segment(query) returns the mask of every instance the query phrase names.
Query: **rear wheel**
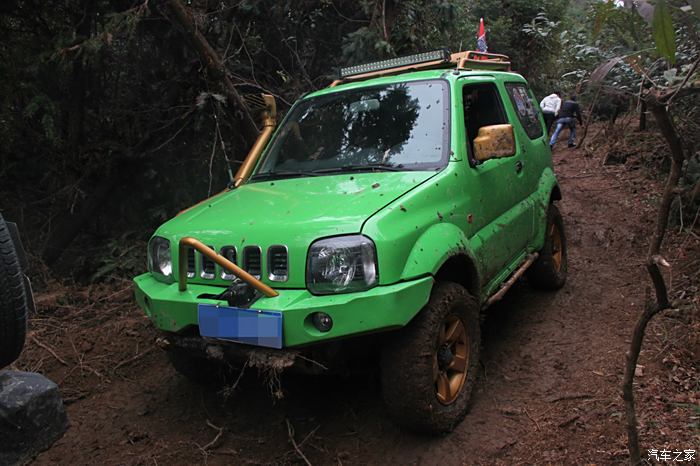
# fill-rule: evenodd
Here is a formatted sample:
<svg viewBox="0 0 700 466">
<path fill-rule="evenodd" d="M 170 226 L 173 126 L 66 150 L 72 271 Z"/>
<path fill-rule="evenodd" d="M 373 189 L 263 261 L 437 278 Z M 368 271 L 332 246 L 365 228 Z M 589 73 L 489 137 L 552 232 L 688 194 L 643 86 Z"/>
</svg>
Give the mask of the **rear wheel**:
<svg viewBox="0 0 700 466">
<path fill-rule="evenodd" d="M 568 270 L 568 262 L 567 245 L 562 217 L 557 207 L 553 204 L 550 204 L 547 216 L 547 224 L 545 234 L 545 242 L 538 258 L 527 271 L 527 277 L 532 286 L 539 289 L 554 290 L 561 288 L 565 284 Z"/>
<path fill-rule="evenodd" d="M 476 299 L 458 284 L 446 282 L 437 284 L 428 303 L 407 327 L 399 331 L 383 350 L 381 365 L 382 395 L 390 416 L 400 425 L 415 431 L 436 434 L 443 434 L 451 431 L 466 415 L 471 392 L 476 379 L 480 349 L 479 309 Z"/>
<path fill-rule="evenodd" d="M 27 327 L 27 301 L 24 284 L 24 278 L 14 246 L 8 229 L 2 216 L 0 214 L 0 368 L 7 366 L 18 358 L 23 348 L 25 340 Z"/>
</svg>

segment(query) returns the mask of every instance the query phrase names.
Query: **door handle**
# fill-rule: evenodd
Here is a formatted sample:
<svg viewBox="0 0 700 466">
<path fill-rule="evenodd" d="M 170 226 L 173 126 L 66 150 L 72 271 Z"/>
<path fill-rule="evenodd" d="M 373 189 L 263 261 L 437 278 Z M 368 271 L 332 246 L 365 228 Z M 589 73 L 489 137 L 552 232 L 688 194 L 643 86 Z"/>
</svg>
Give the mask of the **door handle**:
<svg viewBox="0 0 700 466">
<path fill-rule="evenodd" d="M 522 172 L 523 166 L 523 162 L 521 161 L 517 161 L 515 165 L 516 171 L 518 174 Z"/>
</svg>

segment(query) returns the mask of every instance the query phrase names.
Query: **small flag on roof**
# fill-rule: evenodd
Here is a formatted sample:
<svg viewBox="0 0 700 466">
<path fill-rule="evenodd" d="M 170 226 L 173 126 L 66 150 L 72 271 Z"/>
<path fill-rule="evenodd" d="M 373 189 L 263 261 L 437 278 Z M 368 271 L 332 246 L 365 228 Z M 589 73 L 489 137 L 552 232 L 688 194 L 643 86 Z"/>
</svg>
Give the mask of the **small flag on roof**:
<svg viewBox="0 0 700 466">
<path fill-rule="evenodd" d="M 483 18 L 480 18 L 479 30 L 477 38 L 477 50 L 484 53 L 488 51 L 486 40 L 484 24 Z"/>
</svg>

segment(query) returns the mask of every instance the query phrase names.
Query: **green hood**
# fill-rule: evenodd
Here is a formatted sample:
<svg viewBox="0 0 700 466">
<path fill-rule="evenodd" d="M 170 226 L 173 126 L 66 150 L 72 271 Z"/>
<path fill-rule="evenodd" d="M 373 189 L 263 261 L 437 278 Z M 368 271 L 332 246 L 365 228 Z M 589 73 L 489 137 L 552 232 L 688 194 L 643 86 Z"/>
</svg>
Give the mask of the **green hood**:
<svg viewBox="0 0 700 466">
<path fill-rule="evenodd" d="M 289 252 L 289 281 L 273 286 L 301 288 L 305 286 L 305 264 L 308 247 L 314 240 L 324 237 L 346 234 L 359 233 L 364 222 L 377 211 L 403 194 L 436 174 L 431 172 L 400 172 L 360 173 L 287 179 L 244 184 L 238 188 L 216 196 L 172 219 L 160 227 L 155 234 L 173 240 L 173 248 L 177 249 L 177 241 L 184 236 L 192 236 L 209 245 L 214 246 L 219 250 L 223 246 L 236 246 L 240 255 L 243 247 L 250 245 L 261 246 L 264 258 L 269 245 L 287 245 Z M 197 277 L 190 282 L 212 283 L 220 280 L 204 280 Z M 266 281 L 266 261 L 263 261 L 263 281 Z M 173 261 L 177 256 L 177 252 L 173 250 Z"/>
</svg>

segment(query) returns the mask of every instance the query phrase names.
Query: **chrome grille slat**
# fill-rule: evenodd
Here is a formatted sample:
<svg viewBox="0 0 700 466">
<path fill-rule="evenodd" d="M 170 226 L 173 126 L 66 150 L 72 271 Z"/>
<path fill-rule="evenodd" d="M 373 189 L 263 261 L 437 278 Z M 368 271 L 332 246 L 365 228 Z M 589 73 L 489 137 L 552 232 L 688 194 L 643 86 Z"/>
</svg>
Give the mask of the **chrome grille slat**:
<svg viewBox="0 0 700 466">
<path fill-rule="evenodd" d="M 231 262 L 237 265 L 237 251 L 235 246 L 225 246 L 221 248 L 220 254 Z M 227 280 L 233 280 L 236 276 L 222 268 L 220 275 L 222 279 Z"/>
<path fill-rule="evenodd" d="M 278 282 L 286 282 L 289 276 L 288 249 L 286 245 L 275 245 L 269 246 L 264 256 L 261 247 L 256 245 L 245 246 L 240 253 L 235 246 L 227 245 L 219 248 L 219 254 L 231 262 L 239 266 L 258 279 L 262 277 L 264 271 L 268 280 Z M 229 281 L 234 279 L 235 275 L 229 272 L 202 254 L 190 248 L 187 252 L 187 275 L 188 279 L 219 280 Z M 208 246 L 215 250 L 214 246 Z"/>
<path fill-rule="evenodd" d="M 268 266 L 268 278 L 272 281 L 283 282 L 288 280 L 288 251 L 286 246 L 282 245 L 274 245 L 269 247 L 267 252 Z"/>
<path fill-rule="evenodd" d="M 262 252 L 260 246 L 246 246 L 243 251 L 243 268 L 250 274 L 259 279 L 262 273 Z"/>
<path fill-rule="evenodd" d="M 195 257 L 195 252 L 192 248 L 187 251 L 187 277 L 192 279 L 195 275 L 196 268 Z"/>
<path fill-rule="evenodd" d="M 200 262 L 200 277 L 204 279 L 210 280 L 215 278 L 215 272 L 216 266 L 214 262 L 202 254 L 200 252 L 199 256 Z M 214 249 L 213 245 L 208 247 Z"/>
</svg>

